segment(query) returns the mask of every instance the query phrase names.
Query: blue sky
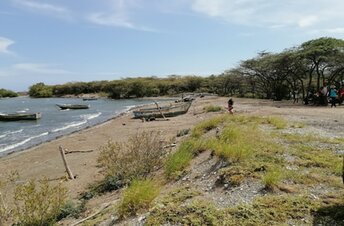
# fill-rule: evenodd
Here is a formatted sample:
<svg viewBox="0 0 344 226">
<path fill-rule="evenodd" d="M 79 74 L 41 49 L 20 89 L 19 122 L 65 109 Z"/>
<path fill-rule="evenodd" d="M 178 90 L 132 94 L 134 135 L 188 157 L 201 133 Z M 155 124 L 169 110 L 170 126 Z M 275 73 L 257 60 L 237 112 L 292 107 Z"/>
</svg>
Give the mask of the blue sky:
<svg viewBox="0 0 344 226">
<path fill-rule="evenodd" d="M 0 0 L 0 87 L 18 91 L 27 90 L 30 85 L 39 82 L 54 84 L 77 81 L 111 80 L 129 77 L 148 76 L 157 76 L 162 77 L 173 74 L 186 75 L 202 75 L 218 74 L 239 64 L 240 61 L 253 57 L 260 51 L 278 52 L 311 39 L 325 36 L 339 38 L 344 38 L 344 1 L 339 0 L 187 0 Z"/>
</svg>

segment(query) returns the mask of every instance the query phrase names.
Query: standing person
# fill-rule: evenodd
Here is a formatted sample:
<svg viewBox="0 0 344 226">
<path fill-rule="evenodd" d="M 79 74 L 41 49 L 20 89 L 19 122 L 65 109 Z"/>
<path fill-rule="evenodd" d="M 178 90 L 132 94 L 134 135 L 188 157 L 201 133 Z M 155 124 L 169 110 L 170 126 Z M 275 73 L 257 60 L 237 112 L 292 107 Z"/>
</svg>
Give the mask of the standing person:
<svg viewBox="0 0 344 226">
<path fill-rule="evenodd" d="M 231 114 L 233 114 L 233 106 L 234 102 L 233 102 L 232 98 L 229 98 L 228 103 L 228 112 Z"/>
<path fill-rule="evenodd" d="M 336 107 L 336 102 L 338 93 L 335 87 L 336 86 L 331 86 L 329 93 L 329 95 L 331 99 L 331 109 L 333 106 Z"/>
<path fill-rule="evenodd" d="M 299 97 L 299 91 L 298 90 L 294 90 L 293 92 L 294 102 L 292 103 L 298 103 Z"/>
</svg>

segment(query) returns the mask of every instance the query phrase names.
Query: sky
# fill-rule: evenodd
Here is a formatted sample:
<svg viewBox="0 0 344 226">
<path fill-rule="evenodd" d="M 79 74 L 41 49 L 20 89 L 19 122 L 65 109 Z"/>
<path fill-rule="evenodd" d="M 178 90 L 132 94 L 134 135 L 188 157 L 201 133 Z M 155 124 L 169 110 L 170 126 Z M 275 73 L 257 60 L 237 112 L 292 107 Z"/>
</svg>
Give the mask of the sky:
<svg viewBox="0 0 344 226">
<path fill-rule="evenodd" d="M 0 0 L 0 88 L 22 91 L 28 90 L 29 86 L 38 82 L 43 82 L 50 85 L 81 81 L 112 80 L 133 77 L 180 75 L 191 75 L 206 76 L 223 72 L 239 65 L 240 61 L 255 57 L 260 51 L 279 52 L 309 40 L 324 37 L 344 38 L 344 1 L 340 0 Z"/>
</svg>

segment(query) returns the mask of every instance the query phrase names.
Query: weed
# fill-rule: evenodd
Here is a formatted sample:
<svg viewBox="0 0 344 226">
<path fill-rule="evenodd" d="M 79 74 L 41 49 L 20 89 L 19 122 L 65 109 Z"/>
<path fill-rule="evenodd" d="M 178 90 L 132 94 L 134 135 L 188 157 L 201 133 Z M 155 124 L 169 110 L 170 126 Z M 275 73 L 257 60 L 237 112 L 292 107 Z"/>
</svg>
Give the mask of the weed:
<svg viewBox="0 0 344 226">
<path fill-rule="evenodd" d="M 137 180 L 134 180 L 129 187 L 125 190 L 121 201 L 118 207 L 118 212 L 120 217 L 123 218 L 134 215 L 140 211 L 147 210 L 150 206 L 151 202 L 156 198 L 159 193 L 160 187 L 159 189 L 159 185 L 156 181 L 148 180 L 141 181 Z"/>
<path fill-rule="evenodd" d="M 143 133 L 134 135 L 125 143 L 116 143 L 110 142 L 105 146 L 101 148 L 101 152 L 98 161 L 104 170 L 105 178 L 97 189 L 102 192 L 116 189 L 130 183 L 131 180 L 135 178 L 144 178 L 151 172 L 161 167 L 165 153 L 160 137 L 160 133 L 150 132 L 143 132 Z"/>
<path fill-rule="evenodd" d="M 277 117 L 268 117 L 267 120 L 268 123 L 276 127 L 276 129 L 283 129 L 287 127 L 287 123 L 284 119 Z"/>
<path fill-rule="evenodd" d="M 282 173 L 281 169 L 277 168 L 273 168 L 267 171 L 263 177 L 262 180 L 264 184 L 266 189 L 270 190 L 274 190 L 278 184 L 282 179 Z"/>
<path fill-rule="evenodd" d="M 57 219 L 58 221 L 69 216 L 71 217 L 78 218 L 82 212 L 84 212 L 86 209 L 85 204 L 86 206 L 86 200 L 82 200 L 81 202 L 77 203 L 75 203 L 71 201 L 66 202 L 61 208 L 59 215 L 58 214 Z"/>
<path fill-rule="evenodd" d="M 211 119 L 205 121 L 197 125 L 192 129 L 192 133 L 191 136 L 195 138 L 200 138 L 204 133 L 209 131 L 215 128 L 219 125 L 224 122 L 228 119 L 228 115 L 220 115 L 222 116 L 215 117 Z"/>
<path fill-rule="evenodd" d="M 14 213 L 14 217 L 20 225 L 28 226 L 35 225 L 39 226 L 48 225 L 52 225 L 56 221 L 57 217 L 60 213 L 62 207 L 64 206 L 67 194 L 67 190 L 60 183 L 55 186 L 50 185 L 47 179 L 44 179 L 37 182 L 32 180 L 25 184 L 17 185 L 14 196 L 14 202 L 15 206 Z"/>
<path fill-rule="evenodd" d="M 199 153 L 200 151 L 205 150 L 205 144 L 201 140 L 189 139 L 184 141 L 183 141 L 178 148 L 177 151 L 168 156 L 168 157 L 165 163 L 165 175 L 169 178 L 175 178 L 181 175 L 182 171 L 189 165 L 189 163 L 195 155 Z"/>
<path fill-rule="evenodd" d="M 221 106 L 217 106 L 209 105 L 211 106 L 207 106 L 202 109 L 206 112 L 218 112 L 222 110 L 222 107 Z"/>
</svg>

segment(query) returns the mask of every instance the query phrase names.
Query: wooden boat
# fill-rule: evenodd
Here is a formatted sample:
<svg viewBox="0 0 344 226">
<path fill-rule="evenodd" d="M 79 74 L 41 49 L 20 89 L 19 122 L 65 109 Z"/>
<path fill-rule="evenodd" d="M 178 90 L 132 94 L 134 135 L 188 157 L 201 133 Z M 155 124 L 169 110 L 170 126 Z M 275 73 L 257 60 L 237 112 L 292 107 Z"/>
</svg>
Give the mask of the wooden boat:
<svg viewBox="0 0 344 226">
<path fill-rule="evenodd" d="M 13 113 L 9 114 L 0 114 L 0 121 L 10 121 L 27 120 L 36 120 L 41 118 L 41 113 Z"/>
<path fill-rule="evenodd" d="M 83 98 L 83 101 L 91 101 L 96 100 L 99 98 L 93 97 L 86 97 L 88 98 Z"/>
<path fill-rule="evenodd" d="M 87 109 L 91 106 L 88 105 L 80 104 L 55 104 L 62 110 L 71 109 L 75 110 L 73 109 Z"/>
<path fill-rule="evenodd" d="M 158 107 L 158 105 L 154 108 L 142 108 L 137 110 L 133 110 L 134 118 L 143 118 L 147 119 L 154 118 L 173 117 L 178 115 L 185 114 L 188 110 L 192 103 L 193 102 L 178 102 L 180 103 L 175 103 L 165 106 Z"/>
</svg>

